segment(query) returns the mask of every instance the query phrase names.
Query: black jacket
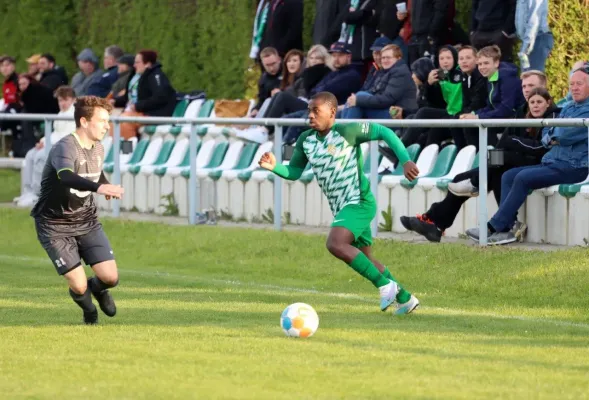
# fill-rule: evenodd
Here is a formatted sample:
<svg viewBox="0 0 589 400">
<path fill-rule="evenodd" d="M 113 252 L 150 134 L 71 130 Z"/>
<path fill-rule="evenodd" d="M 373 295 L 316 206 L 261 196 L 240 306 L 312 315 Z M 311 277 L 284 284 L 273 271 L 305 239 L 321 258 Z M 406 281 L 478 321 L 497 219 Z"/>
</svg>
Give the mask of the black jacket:
<svg viewBox="0 0 589 400">
<path fill-rule="evenodd" d="M 434 39 L 438 43 L 443 43 L 444 38 L 451 27 L 449 24 L 449 14 L 453 0 L 413 0 L 411 6 L 411 14 L 410 12 L 412 35 L 414 37 L 424 37 L 428 36 Z"/>
<path fill-rule="evenodd" d="M 279 88 L 282 78 L 282 67 L 275 75 L 271 75 L 264 71 L 258 82 L 258 101 L 254 108 L 255 110 L 259 110 L 262 106 L 264 102 L 267 98 L 271 97 L 271 91 L 274 89 Z"/>
<path fill-rule="evenodd" d="M 387 109 L 391 106 L 397 106 L 406 109 L 413 109 L 417 107 L 416 89 L 415 84 L 411 77 L 411 73 L 407 65 L 402 60 L 398 60 L 389 70 L 384 70 L 378 74 L 371 89 L 368 91 L 374 96 L 366 97 L 357 97 L 356 104 L 359 107 L 377 109 Z"/>
<path fill-rule="evenodd" d="M 150 116 L 172 116 L 176 103 L 176 92 L 170 83 L 166 75 L 162 72 L 160 63 L 155 63 L 142 74 L 139 80 L 137 90 L 137 102 L 135 106 L 136 111 L 144 113 Z"/>
<path fill-rule="evenodd" d="M 370 48 L 373 43 L 378 36 L 376 30 L 378 19 L 376 15 L 376 0 L 361 0 L 358 9 L 353 12 L 348 11 L 344 15 L 344 22 L 348 25 L 355 25 L 351 48 L 353 61 L 360 61 L 372 59 L 372 52 Z"/>
<path fill-rule="evenodd" d="M 309 98 L 311 90 L 331 71 L 325 64 L 317 64 L 317 65 L 310 67 L 304 69 L 301 75 L 287 91 L 296 96 L 297 97 L 302 97 Z"/>
<path fill-rule="evenodd" d="M 490 32 L 501 30 L 509 34 L 515 33 L 515 22 L 516 0 L 472 0 L 471 23 L 471 32 L 477 31 Z"/>
<path fill-rule="evenodd" d="M 392 40 L 398 37 L 401 30 L 405 22 L 397 19 L 397 9 L 396 4 L 402 2 L 399 0 L 378 0 L 376 8 L 376 15 L 378 19 L 377 26 L 377 32 Z"/>
<path fill-rule="evenodd" d="M 21 100 L 24 106 L 23 113 L 48 114 L 57 114 L 59 111 L 59 107 L 51 89 L 36 82 L 34 83 L 30 83 L 28 87 L 21 95 Z"/>
<path fill-rule="evenodd" d="M 486 104 L 487 93 L 487 81 L 479 72 L 478 68 L 475 68 L 469 77 L 467 74 L 462 73 L 462 82 L 463 104 L 462 114 L 463 114 L 484 108 Z"/>
<path fill-rule="evenodd" d="M 303 49 L 302 33 L 303 33 L 303 0 L 275 0 L 270 3 L 270 10 L 260 47 L 261 50 L 267 47 L 274 47 L 282 58 L 290 49 Z M 276 7 L 272 13 L 272 3 L 276 2 Z"/>
<path fill-rule="evenodd" d="M 316 0 L 316 13 L 313 28 L 313 44 L 321 44 L 327 48 L 337 41 L 341 32 L 341 25 L 345 16 L 348 12 L 350 3 L 349 0 Z"/>
<path fill-rule="evenodd" d="M 67 85 L 68 81 L 67 75 L 63 67 L 56 66 L 52 69 L 44 72 L 41 77 L 40 83 L 51 89 L 54 92 L 58 87 L 63 85 Z"/>
<path fill-rule="evenodd" d="M 508 127 L 504 132 L 496 147 L 504 150 L 504 165 L 511 167 L 515 167 L 540 164 L 543 156 L 548 150 L 541 144 L 542 134 L 542 128 L 526 128 Z M 557 118 L 560 113 L 560 108 L 553 106 L 546 111 L 543 117 L 548 119 Z"/>
<path fill-rule="evenodd" d="M 454 60 L 454 64 L 451 70 L 448 71 L 449 81 L 457 84 L 462 81 L 462 73 L 459 68 L 458 63 L 458 51 L 453 46 L 447 45 L 438 49 L 438 51 L 434 59 L 434 65 L 435 69 L 440 69 L 439 60 L 439 54 L 441 50 L 450 50 Z M 426 89 L 425 97 L 426 95 L 427 101 L 431 107 L 444 109 L 447 108 L 447 103 L 444 97 L 439 83 L 430 86 L 426 79 L 425 85 Z"/>
</svg>

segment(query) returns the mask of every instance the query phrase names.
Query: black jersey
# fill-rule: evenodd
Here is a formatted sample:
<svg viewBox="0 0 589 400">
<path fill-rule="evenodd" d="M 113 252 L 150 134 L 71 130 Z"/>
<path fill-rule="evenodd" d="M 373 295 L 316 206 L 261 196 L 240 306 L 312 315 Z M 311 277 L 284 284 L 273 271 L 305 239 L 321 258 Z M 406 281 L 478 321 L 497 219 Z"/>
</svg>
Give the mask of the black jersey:
<svg viewBox="0 0 589 400">
<path fill-rule="evenodd" d="M 99 141 L 90 149 L 83 148 L 77 135 L 73 133 L 65 137 L 54 145 L 50 151 L 43 171 L 40 194 L 39 198 L 31 213 L 38 225 L 42 225 L 47 236 L 74 236 L 86 233 L 98 224 L 98 214 L 93 194 L 89 191 L 81 191 L 67 187 L 61 183 L 58 173 L 64 170 L 69 170 L 78 175 L 91 181 L 98 182 L 101 175 L 104 157 L 104 148 Z"/>
</svg>

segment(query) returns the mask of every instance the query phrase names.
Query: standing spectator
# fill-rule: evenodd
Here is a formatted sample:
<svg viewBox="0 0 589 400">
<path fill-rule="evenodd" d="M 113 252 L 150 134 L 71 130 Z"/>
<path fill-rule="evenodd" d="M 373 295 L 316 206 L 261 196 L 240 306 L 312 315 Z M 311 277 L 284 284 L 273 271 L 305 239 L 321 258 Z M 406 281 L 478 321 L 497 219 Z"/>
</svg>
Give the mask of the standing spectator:
<svg viewBox="0 0 589 400">
<path fill-rule="evenodd" d="M 129 82 L 131 78 L 134 74 L 134 55 L 130 54 L 125 54 L 117 60 L 118 78 L 112 86 L 110 92 L 107 96 L 113 106 L 116 99 L 117 98 L 125 95 Z"/>
<path fill-rule="evenodd" d="M 176 92 L 170 83 L 167 77 L 161 70 L 161 65 L 157 60 L 157 52 L 150 50 L 143 50 L 136 54 L 134 65 L 136 72 L 140 77 L 136 83 L 136 102 L 130 104 L 121 116 L 151 116 L 166 117 L 172 115 L 176 104 Z M 141 124 L 124 122 L 126 123 L 121 123 L 121 136 L 128 139 L 137 135 L 137 131 Z M 130 83 L 134 84 L 133 79 Z"/>
<path fill-rule="evenodd" d="M 260 48 L 272 47 L 276 49 L 282 58 L 288 51 L 294 49 L 303 49 L 303 43 L 302 37 L 303 29 L 303 0 L 269 0 L 269 8 Z"/>
<path fill-rule="evenodd" d="M 280 87 L 282 66 L 282 62 L 277 50 L 275 48 L 269 47 L 263 49 L 260 53 L 261 62 L 264 70 L 258 82 L 258 101 L 250 113 L 250 117 L 255 117 L 258 113 L 264 104 L 271 96 L 274 90 Z M 267 103 L 264 110 L 268 107 L 268 103 Z"/>
<path fill-rule="evenodd" d="M 63 67 L 56 65 L 56 61 L 53 55 L 49 53 L 44 53 L 40 58 L 38 63 L 39 69 L 41 73 L 41 78 L 40 83 L 48 87 L 54 92 L 59 87 L 68 83 L 68 78 L 65 70 Z"/>
<path fill-rule="evenodd" d="M 124 55 L 123 49 L 115 45 L 105 48 L 103 63 L 105 71 L 100 77 L 100 78 L 92 82 L 88 89 L 88 95 L 91 95 L 99 97 L 106 97 L 111 90 L 112 86 L 118 79 L 118 73 L 117 60 Z"/>
<path fill-rule="evenodd" d="M 376 29 L 378 22 L 376 16 L 376 0 L 351 0 L 348 12 L 344 15 L 344 19 L 341 28 L 340 37 L 338 41 L 347 43 L 350 47 L 353 62 L 362 62 L 366 68 L 364 71 L 367 72 L 372 58 L 370 47 L 378 35 Z"/>
<path fill-rule="evenodd" d="M 18 76 L 15 71 L 15 59 L 9 56 L 3 56 L 0 60 L 0 71 L 4 79 L 2 87 L 2 94 L 4 102 L 4 107 L 1 112 L 13 114 L 18 113 L 22 110 L 20 99 L 18 85 Z M 16 136 L 21 127 L 18 121 L 12 121 L 2 120 L 0 123 L 1 130 L 11 130 L 12 134 Z"/>
<path fill-rule="evenodd" d="M 472 17 L 470 33 L 471 37 L 471 44 L 479 50 L 488 46 L 496 45 L 501 49 L 502 61 L 512 62 L 513 58 L 513 51 L 515 35 L 515 22 L 516 0 L 472 0 Z"/>
<path fill-rule="evenodd" d="M 381 52 L 381 60 L 383 71 L 375 80 L 373 86 L 366 92 L 359 92 L 350 96 L 347 100 L 346 107 L 343 112 L 343 118 L 348 119 L 390 119 L 389 108 L 392 106 L 397 106 L 403 108 L 416 108 L 416 90 L 415 85 L 411 77 L 411 73 L 408 67 L 402 60 L 402 53 L 399 47 L 395 45 L 388 45 L 383 48 Z"/>
<path fill-rule="evenodd" d="M 27 74 L 32 76 L 37 82 L 41 80 L 41 72 L 40 72 L 38 64 L 41 57 L 41 54 L 35 54 L 31 56 L 25 61 L 27 61 L 28 67 Z"/>
<path fill-rule="evenodd" d="M 77 60 L 80 71 L 75 74 L 72 79 L 71 85 L 75 92 L 77 97 L 83 96 L 87 95 L 90 87 L 94 82 L 100 79 L 103 72 L 98 67 L 98 59 L 94 52 L 90 49 L 86 48 L 77 56 Z"/>
<path fill-rule="evenodd" d="M 270 0 L 260 0 L 257 8 L 253 26 L 252 41 L 249 57 L 254 60 L 258 59 L 260 48 L 266 27 L 270 5 Z"/>
<path fill-rule="evenodd" d="M 350 7 L 350 0 L 316 0 L 316 5 L 315 18 L 313 28 L 313 44 L 320 44 L 327 48 L 333 43 L 338 40 L 340 34 L 342 22 Z"/>
<path fill-rule="evenodd" d="M 519 52 L 520 63 L 523 70 L 535 70 L 544 71 L 546 61 L 554 45 L 554 39 L 548 24 L 548 0 L 517 0 L 515 22 L 517 34 L 522 42 L 520 53 Z"/>
<path fill-rule="evenodd" d="M 408 49 L 405 41 L 400 34 L 405 22 L 405 18 L 399 18 L 397 14 L 400 14 L 397 9 L 397 3 L 402 4 L 396 0 L 380 0 L 377 4 L 375 12 L 375 18 L 377 18 L 377 31 L 381 36 L 375 40 L 382 38 L 386 38 L 390 42 L 385 44 L 395 44 L 400 47 L 403 54 L 403 61 L 408 64 Z M 407 2 L 405 2 L 405 7 L 407 7 Z M 370 49 L 373 51 L 373 59 L 374 57 L 374 50 Z M 405 17 L 408 14 L 404 13 Z"/>
<path fill-rule="evenodd" d="M 424 56 L 433 58 L 436 54 L 439 46 L 448 42 L 448 35 L 452 28 L 451 24 L 454 17 L 454 0 L 412 0 L 411 7 L 411 39 L 409 43 L 409 63 L 412 63 L 419 58 Z"/>
</svg>

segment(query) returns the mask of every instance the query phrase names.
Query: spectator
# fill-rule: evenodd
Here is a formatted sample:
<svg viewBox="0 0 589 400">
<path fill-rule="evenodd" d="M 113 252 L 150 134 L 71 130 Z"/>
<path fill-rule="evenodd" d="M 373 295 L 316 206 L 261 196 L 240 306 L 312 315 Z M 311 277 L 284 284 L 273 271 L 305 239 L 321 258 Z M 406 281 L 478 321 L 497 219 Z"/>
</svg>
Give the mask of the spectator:
<svg viewBox="0 0 589 400">
<path fill-rule="evenodd" d="M 542 164 L 511 169 L 503 175 L 501 185 L 501 199 L 498 211 L 488 222 L 487 227 L 488 240 L 490 244 L 507 244 L 517 240 L 511 228 L 515 225 L 518 210 L 524 203 L 530 191 L 555 185 L 577 183 L 586 179 L 589 173 L 588 162 L 588 144 L 587 129 L 583 127 L 551 127 L 543 130 L 542 144 L 549 150 L 542 159 Z M 570 87 L 573 103 L 566 105 L 560 114 L 559 118 L 589 118 L 589 62 L 581 68 L 575 71 L 570 78 Z M 480 240 L 478 227 L 466 231 L 467 236 L 476 241 Z"/>
<path fill-rule="evenodd" d="M 362 118 L 371 119 L 390 119 L 389 108 L 392 106 L 397 106 L 403 108 L 413 108 L 417 106 L 416 101 L 416 90 L 415 85 L 411 78 L 411 73 L 408 67 L 402 60 L 402 53 L 399 47 L 395 45 L 388 45 L 381 50 L 381 61 L 383 68 L 382 73 L 375 79 L 373 87 L 367 92 L 359 92 L 350 96 L 347 101 L 347 106 L 343 112 L 343 118 L 350 119 L 358 119 Z"/>
<path fill-rule="evenodd" d="M 516 0 L 472 0 L 472 15 L 470 32 L 472 45 L 479 50 L 488 46 L 496 45 L 501 49 L 502 61 L 512 62 L 513 58 L 513 50 L 515 35 L 515 22 Z"/>
<path fill-rule="evenodd" d="M 277 93 L 277 91 L 284 91 L 291 88 L 296 92 L 296 88 L 294 88 L 295 81 L 299 79 L 302 73 L 304 56 L 303 52 L 299 50 L 294 49 L 289 51 L 286 55 L 283 62 L 282 73 L 282 78 L 281 83 L 279 88 L 274 90 L 272 94 L 273 95 Z M 303 91 L 300 93 L 304 95 Z M 300 89 L 303 90 L 302 86 Z"/>
<path fill-rule="evenodd" d="M 349 12 L 350 4 L 350 0 L 316 0 L 316 5 L 315 18 L 313 26 L 313 31 L 312 35 L 314 44 L 320 44 L 327 48 L 333 43 L 338 40 L 340 34 L 342 22 L 345 16 Z"/>
<path fill-rule="evenodd" d="M 3 56 L 0 60 L 0 71 L 4 78 L 2 89 L 2 94 L 4 102 L 3 113 L 15 114 L 20 112 L 22 108 L 20 100 L 18 85 L 18 76 L 15 71 L 15 59 L 9 56 Z M 18 121 L 1 120 L 0 122 L 1 130 L 11 130 L 12 134 L 15 135 L 20 131 L 21 127 Z"/>
<path fill-rule="evenodd" d="M 45 147 L 45 137 L 42 137 L 35 147 L 28 151 L 25 157 L 25 162 L 21 174 L 23 192 L 20 197 L 14 200 L 19 207 L 32 207 L 37 200 L 40 190 L 41 178 L 47 154 Z M 67 86 L 61 86 L 55 92 L 55 96 L 58 101 L 60 111 L 57 116 L 68 116 L 72 117 L 72 121 L 54 121 L 50 145 L 52 146 L 67 135 L 76 131 L 75 122 L 73 122 L 75 94 L 72 88 Z"/>
<path fill-rule="evenodd" d="M 39 70 L 41 73 L 41 78 L 40 83 L 48 87 L 54 92 L 59 87 L 68 83 L 68 78 L 64 68 L 56 65 L 56 61 L 53 55 L 49 53 L 44 53 L 40 58 L 38 64 Z"/>
<path fill-rule="evenodd" d="M 112 86 L 118 79 L 118 71 L 117 60 L 124 55 L 123 50 L 115 45 L 105 48 L 103 63 L 105 71 L 100 77 L 100 78 L 92 82 L 88 89 L 88 95 L 91 95 L 99 97 L 105 97 L 110 93 Z"/>
<path fill-rule="evenodd" d="M 517 66 L 507 63 L 500 63 L 501 52 L 498 46 L 488 46 L 479 51 L 478 56 L 478 67 L 480 72 L 487 81 L 487 90 L 489 94 L 486 106 L 469 114 L 461 114 L 460 119 L 488 119 L 511 118 L 515 116 L 516 111 L 525 101 L 521 91 L 517 88 L 521 87 L 521 81 L 517 74 Z M 468 144 L 474 144 L 478 149 L 478 131 L 469 130 L 465 130 L 465 139 Z M 494 127 L 489 130 L 489 144 L 495 145 L 496 139 L 496 134 L 501 132 Z"/>
<path fill-rule="evenodd" d="M 108 99 L 113 100 L 111 102 L 114 106 L 114 101 L 118 97 L 124 96 L 126 92 L 129 81 L 134 74 L 134 56 L 131 54 L 125 54 L 117 60 L 118 77 L 114 84 L 112 85 L 110 93 L 107 96 Z"/>
<path fill-rule="evenodd" d="M 257 60 L 260 52 L 260 47 L 266 26 L 267 22 L 268 14 L 270 7 L 270 0 L 260 0 L 257 8 L 253 26 L 252 41 L 249 57 L 254 60 Z"/>
<path fill-rule="evenodd" d="M 409 44 L 409 62 L 411 63 L 421 57 L 433 57 L 437 52 L 440 45 L 448 42 L 448 37 L 453 25 L 454 11 L 454 0 L 412 0 L 411 9 L 411 38 Z"/>
<path fill-rule="evenodd" d="M 332 44 L 329 51 L 333 58 L 335 70 L 327 75 L 310 91 L 310 96 L 320 92 L 326 91 L 335 95 L 342 109 L 347 99 L 351 94 L 356 92 L 361 88 L 362 84 L 361 74 L 357 66 L 351 65 L 352 57 L 352 53 L 349 46 L 343 42 L 337 42 Z"/>
<path fill-rule="evenodd" d="M 523 42 L 519 53 L 520 64 L 523 70 L 535 70 L 544 71 L 546 61 L 554 45 L 554 39 L 548 24 L 548 0 L 517 0 L 515 19 L 515 25 L 518 37 Z"/>
<path fill-rule="evenodd" d="M 370 49 L 372 52 L 373 62 L 362 87 L 360 91 L 367 91 L 373 84 L 378 74 L 382 71 L 381 56 L 381 51 L 384 47 L 394 43 L 388 38 L 384 36 L 383 37 L 379 37 L 375 40 Z"/>
<path fill-rule="evenodd" d="M 157 60 L 157 52 L 150 50 L 143 50 L 136 54 L 134 66 L 139 79 L 134 76 L 130 81 L 126 96 L 128 100 L 126 109 L 120 116 L 151 116 L 166 117 L 172 115 L 176 104 L 176 92 L 170 83 L 167 77 L 161 70 L 161 65 Z M 126 123 L 121 123 L 121 137 L 128 139 L 135 137 L 141 124 L 124 122 Z"/>
<path fill-rule="evenodd" d="M 377 0 L 351 0 L 348 12 L 344 14 L 344 18 L 341 27 L 339 42 L 347 43 L 350 47 L 353 62 L 363 62 L 367 72 L 370 64 L 372 54 L 369 48 L 377 37 L 376 28 L 378 22 L 376 16 L 376 6 Z"/>
<path fill-rule="evenodd" d="M 399 46 L 403 53 L 405 62 L 408 62 L 408 50 L 405 42 L 400 35 L 408 13 L 401 14 L 398 9 L 396 4 L 402 2 L 395 0 L 380 0 L 377 4 L 375 14 L 378 19 L 377 24 L 377 31 L 381 36 L 383 38 L 387 38 L 390 42 L 389 44 L 395 44 Z M 405 9 L 409 6 L 405 1 Z M 403 19 L 398 17 L 402 15 Z M 373 59 L 374 57 L 374 49 L 373 51 Z"/>
<path fill-rule="evenodd" d="M 293 49 L 303 49 L 302 35 L 303 31 L 303 0 L 268 0 L 269 6 L 267 17 L 267 21 L 264 28 L 261 42 L 259 48 L 271 47 L 276 49 L 281 58 L 289 51 Z"/>
<path fill-rule="evenodd" d="M 41 54 L 35 54 L 31 56 L 25 61 L 27 61 L 28 67 L 27 74 L 32 76 L 37 82 L 41 80 L 41 72 L 40 72 L 38 64 L 41 57 Z"/>
<path fill-rule="evenodd" d="M 467 45 L 460 48 L 458 54 L 458 61 L 460 69 L 462 73 L 462 79 L 463 107 L 461 113 L 466 114 L 484 108 L 486 104 L 487 92 L 487 82 L 478 69 L 477 62 L 477 52 L 474 47 Z"/>
<path fill-rule="evenodd" d="M 92 84 L 100 79 L 103 72 L 102 70 L 98 68 L 98 59 L 94 52 L 90 49 L 86 47 L 77 57 L 78 66 L 80 70 L 72 77 L 71 85 L 78 97 L 87 95 Z"/>
<path fill-rule="evenodd" d="M 434 242 L 439 242 L 445 230 L 452 225 L 461 207 L 470 197 L 477 196 L 479 191 L 479 170 L 476 168 L 464 173 L 458 174 L 448 186 L 448 195 L 440 202 L 434 203 L 425 214 L 414 217 L 402 216 L 401 221 L 404 227 L 421 235 Z M 497 148 L 503 150 L 504 162 L 502 166 L 489 166 L 487 178 L 488 191 L 492 191 L 498 204 L 500 204 L 502 193 L 501 179 L 505 172 L 511 169 L 525 166 L 538 164 L 546 152 L 541 143 L 542 129 L 536 128 L 519 128 L 511 127 L 505 129 Z M 525 116 L 530 119 L 545 118 L 556 118 L 560 110 L 555 106 L 549 93 L 543 88 L 536 88 L 530 92 L 528 100 L 530 112 Z M 525 224 L 518 224 L 513 235 L 522 239 L 526 228 Z"/>
<path fill-rule="evenodd" d="M 262 111 L 266 110 L 269 104 L 269 99 L 271 96 L 273 90 L 279 88 L 281 82 L 282 62 L 277 50 L 271 47 L 263 49 L 260 53 L 261 62 L 264 70 L 258 82 L 258 101 L 250 113 L 250 117 L 255 117 L 266 101 L 266 105 Z"/>
</svg>

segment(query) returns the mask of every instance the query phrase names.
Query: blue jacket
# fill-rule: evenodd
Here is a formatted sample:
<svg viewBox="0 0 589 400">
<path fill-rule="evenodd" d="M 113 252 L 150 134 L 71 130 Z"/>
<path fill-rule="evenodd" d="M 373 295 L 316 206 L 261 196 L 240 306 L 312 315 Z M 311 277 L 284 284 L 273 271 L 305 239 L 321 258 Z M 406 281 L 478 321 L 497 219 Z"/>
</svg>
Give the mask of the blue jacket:
<svg viewBox="0 0 589 400">
<path fill-rule="evenodd" d="M 400 59 L 390 69 L 381 71 L 377 76 L 369 91 L 372 96 L 358 96 L 356 100 L 356 107 L 375 109 L 387 109 L 391 106 L 395 105 L 404 109 L 413 109 L 417 108 L 417 90 L 414 82 L 411 77 L 411 72 L 406 64 Z"/>
<path fill-rule="evenodd" d="M 480 119 L 492 119 L 511 118 L 515 117 L 516 110 L 526 102 L 521 89 L 521 81 L 518 75 L 518 70 L 516 66 L 512 64 L 502 62 L 499 67 L 499 71 L 487 79 L 488 98 L 486 108 L 474 111 Z"/>
<path fill-rule="evenodd" d="M 538 34 L 549 33 L 550 29 L 548 23 L 548 0 L 517 0 L 515 19 L 516 32 L 522 43 L 521 51 L 529 56 L 534 48 L 536 38 Z"/>
<path fill-rule="evenodd" d="M 566 163 L 573 168 L 585 168 L 589 165 L 588 160 L 588 132 L 587 127 L 553 127 L 549 128 L 544 128 L 544 135 L 542 141 L 545 146 L 553 140 L 558 143 L 552 146 L 549 151 L 542 159 L 542 164 Z M 574 102 L 568 103 L 563 109 L 559 118 L 589 118 L 589 98 L 579 103 Z"/>
<path fill-rule="evenodd" d="M 118 77 L 118 70 L 117 66 L 115 66 L 110 68 L 100 76 L 100 78 L 93 82 L 90 86 L 87 94 L 100 97 L 106 97 L 109 93 L 113 84 L 117 81 Z"/>
<path fill-rule="evenodd" d="M 345 103 L 350 95 L 359 91 L 362 85 L 362 79 L 361 74 L 357 66 L 353 65 L 348 65 L 330 73 L 323 78 L 310 92 L 311 96 L 317 93 L 325 91 L 334 94 L 340 105 Z"/>
</svg>

